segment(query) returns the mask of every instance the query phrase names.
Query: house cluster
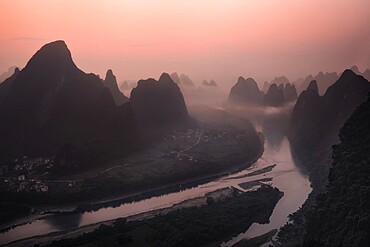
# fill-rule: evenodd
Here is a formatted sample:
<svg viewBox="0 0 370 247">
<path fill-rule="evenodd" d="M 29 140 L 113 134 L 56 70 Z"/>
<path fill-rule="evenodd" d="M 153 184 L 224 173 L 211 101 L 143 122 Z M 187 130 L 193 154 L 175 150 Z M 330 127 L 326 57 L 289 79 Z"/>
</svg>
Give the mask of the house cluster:
<svg viewBox="0 0 370 247">
<path fill-rule="evenodd" d="M 31 191 L 38 192 L 46 192 L 49 190 L 49 186 L 44 182 L 40 180 L 31 178 L 28 178 L 26 174 L 22 174 L 18 176 L 17 177 L 9 178 L 3 181 L 8 185 L 9 190 L 20 192 L 27 192 Z"/>
<path fill-rule="evenodd" d="M 24 175 L 20 175 L 17 180 L 13 181 L 9 181 L 10 188 L 12 188 L 18 192 L 27 192 L 31 191 L 38 192 L 48 192 L 49 188 L 49 187 L 46 183 L 36 179 L 26 179 L 26 176 Z"/>
<path fill-rule="evenodd" d="M 192 163 L 197 163 L 198 161 L 195 157 L 186 153 L 179 153 L 175 151 L 172 151 L 171 154 L 172 158 L 173 158 L 179 161 L 184 161 Z"/>
<path fill-rule="evenodd" d="M 9 165 L 1 166 L 0 173 L 4 178 L 3 182 L 4 181 L 7 185 L 8 189 L 19 192 L 29 191 L 42 192 L 46 192 L 49 190 L 49 186 L 44 182 L 37 178 L 47 173 L 45 170 L 50 169 L 53 165 L 49 158 L 29 158 L 25 156 L 20 159 L 15 159 L 13 164 L 10 167 Z"/>
<path fill-rule="evenodd" d="M 18 160 L 18 159 L 15 160 L 14 171 L 25 171 L 29 172 L 41 166 L 48 168 L 51 168 L 53 164 L 49 158 L 39 158 L 31 159 L 26 157 L 28 156 L 24 156 L 22 160 Z"/>
<path fill-rule="evenodd" d="M 174 131 L 170 134 L 165 137 L 165 140 L 174 140 L 172 141 L 181 140 L 190 140 L 198 138 L 201 134 L 203 130 L 201 129 L 188 129 L 184 131 Z"/>
<path fill-rule="evenodd" d="M 227 131 L 223 129 L 209 129 L 205 130 L 202 138 L 202 142 L 205 143 L 209 143 L 213 141 L 222 140 L 226 138 L 239 138 L 244 135 L 245 135 L 245 132 L 241 131 L 238 131 L 238 133 L 235 133 L 235 131 Z"/>
</svg>

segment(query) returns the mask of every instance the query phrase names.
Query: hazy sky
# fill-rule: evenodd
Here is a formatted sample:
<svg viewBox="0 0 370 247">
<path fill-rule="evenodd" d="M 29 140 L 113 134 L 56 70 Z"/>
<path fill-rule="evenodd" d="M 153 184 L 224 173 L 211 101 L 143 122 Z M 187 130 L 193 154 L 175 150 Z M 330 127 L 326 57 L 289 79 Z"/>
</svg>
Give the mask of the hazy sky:
<svg viewBox="0 0 370 247">
<path fill-rule="evenodd" d="M 198 84 L 201 80 L 214 78 L 220 84 L 227 86 L 240 75 L 254 77 L 260 82 L 271 80 L 274 75 L 286 75 L 292 80 L 310 73 L 316 73 L 320 71 L 340 71 L 355 64 L 362 70 L 370 66 L 370 0 L 163 0 L 101 1 L 83 0 L 75 1 L 39 0 L 35 1 L 23 0 L 0 0 L 0 72 L 5 71 L 10 65 L 24 66 L 28 60 L 43 44 L 60 39 L 65 40 L 71 51 L 75 62 L 82 70 L 103 75 L 108 68 L 112 68 L 119 80 L 153 77 L 157 78 L 163 71 L 171 72 L 176 71 L 190 75 Z"/>
</svg>

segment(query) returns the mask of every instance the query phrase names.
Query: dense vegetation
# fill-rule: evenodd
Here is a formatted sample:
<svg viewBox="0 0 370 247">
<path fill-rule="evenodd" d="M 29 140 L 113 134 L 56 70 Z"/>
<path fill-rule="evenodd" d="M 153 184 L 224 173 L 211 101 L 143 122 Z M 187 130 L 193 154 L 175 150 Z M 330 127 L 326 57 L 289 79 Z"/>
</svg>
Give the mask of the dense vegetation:
<svg viewBox="0 0 370 247">
<path fill-rule="evenodd" d="M 305 246 L 370 246 L 370 237 L 369 233 L 370 225 L 370 182 L 369 178 L 370 174 L 370 134 L 369 130 L 370 122 L 370 100 L 369 100 L 358 108 L 340 131 L 340 137 L 341 143 L 333 147 L 333 164 L 329 176 L 329 181 L 327 193 L 320 195 L 317 199 L 317 207 L 313 213 L 308 219 L 307 230 L 307 235 L 305 241 Z"/>
<path fill-rule="evenodd" d="M 139 221 L 127 222 L 124 220 L 118 220 L 111 226 L 103 226 L 91 233 L 85 234 L 75 239 L 70 239 L 53 242 L 51 246 L 202 246 L 215 243 L 219 243 L 230 238 L 233 234 L 244 231 L 249 228 L 253 222 L 263 223 L 267 223 L 272 212 L 276 204 L 283 195 L 278 189 L 267 186 L 256 191 L 244 193 L 235 193 L 234 196 L 220 201 L 208 200 L 209 205 L 198 207 L 186 208 L 174 211 L 166 215 L 160 215 L 153 218 Z"/>
<path fill-rule="evenodd" d="M 342 74 L 338 81 L 331 86 L 323 96 L 319 96 L 316 82 L 311 82 L 307 90 L 300 95 L 292 114 L 291 126 L 289 136 L 293 158 L 309 172 L 310 179 L 313 190 L 309 197 L 300 210 L 292 214 L 290 217 L 292 221 L 284 226 L 278 234 L 279 240 L 283 246 L 301 246 L 307 229 L 306 225 L 307 217 L 313 213 L 316 202 L 316 197 L 321 193 L 325 193 L 327 184 L 329 171 L 332 161 L 332 145 L 339 143 L 338 135 L 340 130 L 356 108 L 367 99 L 367 95 L 370 89 L 370 85 L 368 81 L 361 76 L 357 75 L 350 70 L 346 70 Z"/>
<path fill-rule="evenodd" d="M 44 205 L 51 206 L 65 203 L 78 202 L 116 196 L 125 196 L 130 197 L 113 203 L 117 205 L 123 202 L 138 200 L 152 196 L 176 191 L 202 183 L 219 176 L 225 172 L 247 167 L 261 156 L 263 152 L 261 137 L 256 131 L 251 123 L 247 120 L 236 117 L 223 111 L 213 111 L 207 108 L 195 115 L 204 117 L 200 118 L 199 128 L 203 129 L 206 136 L 208 132 L 217 137 L 221 132 L 223 137 L 211 142 L 201 142 L 193 148 L 187 151 L 187 155 L 194 157 L 198 162 L 191 162 L 187 160 L 179 160 L 176 155 L 170 155 L 173 151 L 178 152 L 193 144 L 199 138 L 186 138 L 173 140 L 169 139 L 158 141 L 152 146 L 133 154 L 129 157 L 118 159 L 112 162 L 106 162 L 105 152 L 107 148 L 99 142 L 91 142 L 84 148 L 69 145 L 64 145 L 57 154 L 53 171 L 50 175 L 48 184 L 49 188 L 48 192 L 44 193 L 33 191 L 18 191 L 8 189 L 8 185 L 0 180 L 0 203 L 13 203 L 26 204 L 37 208 Z M 106 205 L 96 205 L 92 207 L 79 206 L 79 210 L 95 209 Z M 67 186 L 69 180 L 78 181 L 72 186 Z M 68 174 L 68 169 L 76 170 L 76 174 Z M 140 192 L 140 196 L 133 197 L 129 195 Z M 101 166 L 97 165 L 100 161 L 108 164 Z M 66 180 L 67 182 L 51 182 L 54 180 Z M 37 174 L 44 174 L 47 170 L 41 170 Z M 106 172 L 111 166 L 116 168 Z M 88 166 L 95 163 L 95 167 Z M 234 138 L 241 134 L 240 138 Z M 228 135 L 223 135 L 225 131 Z"/>
<path fill-rule="evenodd" d="M 274 229 L 262 235 L 249 239 L 244 239 L 240 241 L 233 245 L 233 247 L 259 247 L 264 244 L 270 242 L 275 234 L 277 233 L 277 229 Z"/>
<path fill-rule="evenodd" d="M 31 207 L 27 205 L 14 203 L 10 203 L 4 202 L 5 203 L 0 203 L 0 222 L 5 222 L 13 220 L 19 217 L 22 217 L 28 215 L 31 211 Z"/>
</svg>

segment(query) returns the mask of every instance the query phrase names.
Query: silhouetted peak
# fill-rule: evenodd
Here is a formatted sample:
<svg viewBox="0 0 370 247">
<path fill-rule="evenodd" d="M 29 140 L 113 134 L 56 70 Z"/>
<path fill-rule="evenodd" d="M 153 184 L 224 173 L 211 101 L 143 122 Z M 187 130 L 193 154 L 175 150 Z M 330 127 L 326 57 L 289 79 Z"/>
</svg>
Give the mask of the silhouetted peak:
<svg viewBox="0 0 370 247">
<path fill-rule="evenodd" d="M 209 82 L 206 80 L 205 79 L 202 83 L 202 85 L 206 86 L 215 87 L 218 85 L 216 83 L 212 78 Z"/>
<path fill-rule="evenodd" d="M 277 84 L 274 83 L 270 85 L 272 86 L 269 87 L 269 91 L 272 90 L 270 91 L 274 90 L 274 91 L 278 89 L 278 88 Z"/>
<path fill-rule="evenodd" d="M 130 101 L 134 110 L 137 120 L 140 125 L 154 126 L 158 126 L 187 119 L 187 110 L 183 96 L 178 86 L 171 78 L 168 73 L 163 73 L 160 77 L 158 81 L 152 78 L 139 81 L 137 86 L 131 92 Z"/>
<path fill-rule="evenodd" d="M 258 85 L 257 84 L 257 83 L 253 78 L 249 77 L 245 80 L 247 83 Z"/>
<path fill-rule="evenodd" d="M 276 84 L 284 84 L 289 83 L 289 81 L 287 77 L 283 76 L 277 76 L 279 77 L 275 77 L 271 82 L 271 84 L 275 83 Z"/>
<path fill-rule="evenodd" d="M 46 70 L 53 68 L 53 69 L 68 68 L 72 67 L 77 68 L 72 59 L 71 53 L 67 46 L 65 42 L 60 40 L 61 41 L 56 41 L 46 44 L 39 50 L 32 57 L 27 64 L 26 69 L 30 67 L 34 67 Z"/>
<path fill-rule="evenodd" d="M 282 88 L 277 86 L 276 83 L 273 83 L 269 88 L 265 96 L 264 95 L 264 100 L 265 104 L 269 106 L 273 106 L 277 107 L 283 105 L 285 100 L 284 99 L 284 93 Z"/>
<path fill-rule="evenodd" d="M 314 78 L 311 74 L 309 75 L 304 79 L 307 81 L 312 81 Z"/>
<path fill-rule="evenodd" d="M 114 76 L 112 69 L 108 69 L 106 73 L 106 78 L 109 77 Z"/>
<path fill-rule="evenodd" d="M 297 99 L 297 92 L 294 84 L 287 83 L 284 89 L 284 97 L 287 102 L 293 101 Z"/>
<path fill-rule="evenodd" d="M 306 92 L 307 91 L 311 91 L 314 92 L 318 94 L 318 87 L 317 82 L 316 80 L 312 80 L 307 88 Z"/>
<path fill-rule="evenodd" d="M 187 75 L 181 74 L 180 77 L 181 85 L 189 87 L 195 87 L 194 83 Z"/>
<path fill-rule="evenodd" d="M 172 79 L 168 73 L 162 73 L 162 74 L 159 79 L 159 82 L 162 83 L 168 83 L 172 84 L 170 83 L 174 84 L 175 83 Z"/>
<path fill-rule="evenodd" d="M 245 80 L 245 78 L 241 76 L 240 76 L 237 81 L 237 83 L 243 83 Z"/>
<path fill-rule="evenodd" d="M 324 77 L 324 73 L 321 71 L 320 71 L 317 76 L 318 77 Z"/>
<path fill-rule="evenodd" d="M 217 86 L 216 82 L 215 82 L 212 78 L 210 82 L 209 81 L 210 86 Z"/>
<path fill-rule="evenodd" d="M 15 68 L 14 72 L 11 77 L 15 78 L 20 72 L 21 72 L 19 68 L 17 68 L 19 67 Z"/>
<path fill-rule="evenodd" d="M 175 72 L 170 75 L 174 82 L 178 83 L 176 84 L 181 84 L 181 82 L 180 78 L 177 73 L 178 72 Z"/>
<path fill-rule="evenodd" d="M 370 80 L 370 70 L 368 69 L 367 68 L 363 74 L 363 77 L 367 79 L 369 82 Z"/>
<path fill-rule="evenodd" d="M 241 76 L 238 79 L 238 83 L 237 81 L 236 85 L 244 87 L 249 87 L 247 88 L 255 89 L 259 90 L 258 87 L 257 83 L 253 78 L 249 77 L 247 79 L 243 79 L 245 78 Z"/>
<path fill-rule="evenodd" d="M 339 79 L 338 78 L 338 82 L 349 83 L 358 76 L 354 71 L 350 69 L 346 69 L 341 75 Z"/>
<path fill-rule="evenodd" d="M 117 105 L 121 105 L 127 102 L 128 102 L 128 98 L 122 93 L 118 87 L 116 76 L 114 75 L 112 70 L 110 68 L 108 71 L 107 69 L 105 80 L 103 81 L 106 87 L 109 88 L 110 91 L 113 97 L 114 101 Z"/>
<path fill-rule="evenodd" d="M 30 61 L 35 60 L 33 59 L 37 58 L 41 56 L 50 55 L 56 56 L 53 58 L 66 59 L 71 59 L 71 53 L 66 44 L 64 41 L 56 41 L 43 45 L 40 50 L 38 50 Z"/>
<path fill-rule="evenodd" d="M 110 69 L 108 69 L 106 73 L 105 81 L 107 82 L 110 81 L 116 81 L 116 79 L 115 75 L 114 75 L 112 70 Z"/>
<path fill-rule="evenodd" d="M 257 83 L 253 78 L 249 78 L 245 79 L 244 77 L 240 76 L 238 79 L 237 83 L 231 88 L 229 96 L 229 100 L 233 102 L 242 103 L 262 104 L 262 94 L 259 89 Z"/>
<path fill-rule="evenodd" d="M 356 74 L 361 75 L 361 73 L 356 65 L 352 66 L 350 70 L 351 70 Z"/>
</svg>

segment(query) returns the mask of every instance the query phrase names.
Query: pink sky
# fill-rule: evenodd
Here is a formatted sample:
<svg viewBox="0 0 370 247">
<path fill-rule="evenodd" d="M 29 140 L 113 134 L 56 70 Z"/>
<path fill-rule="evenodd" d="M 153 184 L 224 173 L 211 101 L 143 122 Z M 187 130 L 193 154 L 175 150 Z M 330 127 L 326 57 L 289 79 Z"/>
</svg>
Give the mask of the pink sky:
<svg viewBox="0 0 370 247">
<path fill-rule="evenodd" d="M 84 71 L 104 75 L 107 68 L 112 68 L 119 80 L 153 77 L 157 78 L 163 71 L 189 74 L 198 83 L 204 79 L 213 79 L 227 87 L 240 75 L 253 77 L 260 81 L 271 80 L 274 75 L 286 75 L 291 80 L 321 71 L 340 71 L 355 64 L 359 66 L 360 70 L 370 67 L 370 1 L 366 0 L 185 0 L 172 0 L 92 1 L 84 0 L 76 1 L 40 0 L 36 1 L 22 0 L 0 0 L 0 73 L 13 65 L 23 67 L 31 56 L 44 44 L 59 39 L 65 40 L 71 51 L 76 64 Z"/>
</svg>

